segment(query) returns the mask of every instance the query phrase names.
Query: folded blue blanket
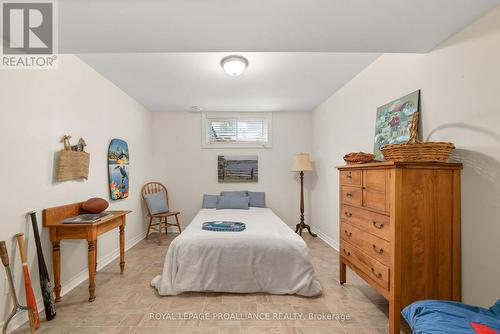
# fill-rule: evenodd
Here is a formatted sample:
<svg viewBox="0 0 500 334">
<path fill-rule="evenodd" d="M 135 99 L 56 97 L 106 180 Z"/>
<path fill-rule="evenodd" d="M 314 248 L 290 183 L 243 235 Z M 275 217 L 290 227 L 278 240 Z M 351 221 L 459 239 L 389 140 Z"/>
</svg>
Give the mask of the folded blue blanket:
<svg viewBox="0 0 500 334">
<path fill-rule="evenodd" d="M 230 228 L 234 226 L 234 224 L 224 223 L 220 222 L 222 223 L 212 223 L 209 225 L 213 227 L 226 228 Z"/>
<path fill-rule="evenodd" d="M 401 312 L 403 316 L 411 328 L 414 334 L 476 334 L 470 323 L 472 322 L 485 325 L 499 332 L 500 334 L 500 299 L 489 309 L 465 304 L 457 302 L 438 300 L 425 300 L 412 303 Z"/>
<path fill-rule="evenodd" d="M 239 222 L 221 221 L 216 221 L 212 222 L 207 222 L 203 223 L 202 228 L 202 229 L 212 231 L 223 231 L 227 232 L 230 231 L 235 232 L 239 232 L 244 231 L 246 227 L 244 223 Z"/>
</svg>

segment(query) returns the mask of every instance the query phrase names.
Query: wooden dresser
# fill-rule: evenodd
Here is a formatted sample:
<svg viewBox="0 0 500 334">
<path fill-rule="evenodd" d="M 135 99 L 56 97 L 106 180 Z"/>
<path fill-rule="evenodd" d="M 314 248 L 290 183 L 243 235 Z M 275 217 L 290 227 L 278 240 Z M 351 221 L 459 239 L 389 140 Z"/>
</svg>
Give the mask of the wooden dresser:
<svg viewBox="0 0 500 334">
<path fill-rule="evenodd" d="M 460 172 L 463 165 L 455 163 L 407 163 L 382 162 L 339 167 L 340 177 L 340 284 L 346 283 L 346 265 L 382 294 L 389 302 L 389 330 L 391 334 L 399 333 L 401 309 L 414 301 L 424 299 L 435 299 L 460 300 L 461 281 L 460 254 Z"/>
</svg>

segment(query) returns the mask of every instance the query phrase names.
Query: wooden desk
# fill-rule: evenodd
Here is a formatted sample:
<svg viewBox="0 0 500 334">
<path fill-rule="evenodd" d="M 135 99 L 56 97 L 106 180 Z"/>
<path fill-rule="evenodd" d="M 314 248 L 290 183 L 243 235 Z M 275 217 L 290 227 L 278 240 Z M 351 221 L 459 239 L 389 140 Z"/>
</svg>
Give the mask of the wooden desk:
<svg viewBox="0 0 500 334">
<path fill-rule="evenodd" d="M 120 273 L 123 273 L 125 265 L 124 250 L 125 233 L 126 215 L 132 211 L 108 211 L 114 215 L 92 224 L 60 224 L 63 219 L 81 214 L 81 206 L 83 202 L 51 208 L 43 210 L 43 226 L 50 229 L 50 239 L 52 243 L 53 267 L 55 285 L 54 287 L 56 302 L 61 301 L 61 288 L 60 275 L 61 265 L 60 240 L 83 239 L 87 240 L 88 246 L 89 295 L 89 302 L 95 301 L 95 274 L 97 266 L 97 240 L 98 236 L 119 227 L 120 253 Z"/>
</svg>

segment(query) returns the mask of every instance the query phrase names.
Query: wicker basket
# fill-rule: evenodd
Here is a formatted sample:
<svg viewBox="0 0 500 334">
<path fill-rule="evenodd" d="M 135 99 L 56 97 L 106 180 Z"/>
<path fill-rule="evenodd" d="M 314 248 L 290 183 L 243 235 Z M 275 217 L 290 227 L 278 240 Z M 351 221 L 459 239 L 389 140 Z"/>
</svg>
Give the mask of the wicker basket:
<svg viewBox="0 0 500 334">
<path fill-rule="evenodd" d="M 410 132 L 410 137 L 406 144 L 391 144 L 384 146 L 381 150 L 384 156 L 385 160 L 389 161 L 408 162 L 443 162 L 447 161 L 452 151 L 455 147 L 453 143 L 443 142 L 422 142 L 418 140 L 418 122 L 419 114 L 417 111 L 413 116 Z"/>
<path fill-rule="evenodd" d="M 375 155 L 370 153 L 360 152 L 351 152 L 343 157 L 344 161 L 349 165 L 360 164 L 366 163 L 373 162 L 375 158 Z"/>
<path fill-rule="evenodd" d="M 68 150 L 60 150 L 59 153 L 58 166 L 57 177 L 57 181 L 59 182 L 76 179 L 88 179 L 89 170 L 90 154 L 86 152 L 79 152 Z"/>
</svg>

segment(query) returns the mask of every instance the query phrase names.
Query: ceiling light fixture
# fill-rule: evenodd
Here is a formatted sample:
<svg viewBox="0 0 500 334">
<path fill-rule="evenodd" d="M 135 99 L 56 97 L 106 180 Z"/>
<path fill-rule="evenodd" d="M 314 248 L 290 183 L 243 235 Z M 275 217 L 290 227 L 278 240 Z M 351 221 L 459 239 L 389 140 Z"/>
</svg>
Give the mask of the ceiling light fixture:
<svg viewBox="0 0 500 334">
<path fill-rule="evenodd" d="M 248 65 L 248 60 L 241 56 L 233 55 L 223 58 L 221 61 L 221 66 L 228 75 L 233 76 L 237 76 L 243 73 L 247 67 Z"/>
</svg>

